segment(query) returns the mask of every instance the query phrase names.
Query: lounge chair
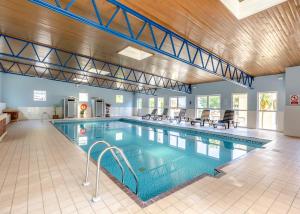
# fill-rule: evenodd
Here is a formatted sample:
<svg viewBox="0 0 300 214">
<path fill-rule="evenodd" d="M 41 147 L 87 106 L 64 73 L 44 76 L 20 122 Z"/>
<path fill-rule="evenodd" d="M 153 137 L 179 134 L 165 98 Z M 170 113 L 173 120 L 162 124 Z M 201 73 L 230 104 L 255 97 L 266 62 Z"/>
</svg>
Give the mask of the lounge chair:
<svg viewBox="0 0 300 214">
<path fill-rule="evenodd" d="M 157 109 L 153 109 L 152 113 L 151 114 L 147 114 L 142 116 L 142 119 L 147 119 L 148 120 L 155 117 L 157 113 Z"/>
<path fill-rule="evenodd" d="M 200 126 L 204 126 L 205 122 L 210 122 L 209 115 L 210 117 L 210 110 L 203 110 L 200 118 L 195 118 L 195 119 L 191 121 L 191 125 L 195 125 L 196 123 L 200 123 Z"/>
<path fill-rule="evenodd" d="M 179 124 L 182 120 L 186 120 L 186 116 L 185 118 L 186 114 L 186 109 L 180 109 L 179 115 L 174 117 L 173 121 L 174 120 L 176 120 Z"/>
<path fill-rule="evenodd" d="M 153 119 L 155 120 L 159 120 L 168 119 L 169 115 L 168 117 L 168 108 L 164 108 L 163 113 L 160 115 L 155 116 Z"/>
<path fill-rule="evenodd" d="M 217 128 L 218 125 L 224 126 L 226 130 L 227 127 L 229 130 L 230 124 L 234 124 L 234 111 L 232 110 L 226 110 L 225 112 L 222 120 L 218 120 L 217 122 L 213 123 L 213 127 L 216 128 Z"/>
</svg>

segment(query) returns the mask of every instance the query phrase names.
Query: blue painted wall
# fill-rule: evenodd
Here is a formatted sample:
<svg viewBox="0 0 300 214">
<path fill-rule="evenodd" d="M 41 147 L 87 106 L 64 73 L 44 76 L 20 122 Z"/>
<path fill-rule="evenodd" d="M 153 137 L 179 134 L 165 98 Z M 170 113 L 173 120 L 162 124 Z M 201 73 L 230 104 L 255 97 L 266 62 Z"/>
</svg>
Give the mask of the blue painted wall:
<svg viewBox="0 0 300 214">
<path fill-rule="evenodd" d="M 89 98 L 94 97 L 99 97 L 104 98 L 105 102 L 110 103 L 114 107 L 126 107 L 131 108 L 133 104 L 133 94 L 127 92 L 100 88 L 81 85 L 77 88 L 75 84 L 55 81 L 50 80 L 31 77 L 27 77 L 10 74 L 6 74 L 2 73 L 2 91 L 6 91 L 2 95 L 3 102 L 6 102 L 8 107 L 16 108 L 17 107 L 50 107 L 56 104 L 60 104 L 65 97 L 69 96 L 73 96 L 78 97 L 79 92 L 84 92 L 89 94 Z M 33 101 L 33 90 L 47 90 L 47 102 L 37 102 Z M 115 95 L 119 94 L 124 96 L 124 104 L 115 104 Z"/>
<path fill-rule="evenodd" d="M 2 102 L 2 83 L 3 85 L 2 80 L 2 75 L 3 75 L 0 71 L 0 102 Z"/>
<path fill-rule="evenodd" d="M 192 87 L 192 94 L 190 95 L 169 90 L 162 89 L 157 91 L 157 96 L 165 97 L 165 106 L 168 107 L 169 97 L 172 96 L 187 96 L 187 108 L 191 109 L 195 107 L 195 100 L 197 95 L 210 95 L 217 94 L 221 95 L 221 109 L 231 109 L 231 99 L 232 93 L 248 93 L 248 111 L 257 111 L 257 93 L 267 91 L 278 91 L 278 110 L 283 112 L 285 104 L 285 83 L 284 79 L 280 79 L 280 77 L 285 78 L 283 74 L 278 75 L 274 75 L 259 77 L 255 78 L 253 89 L 247 89 L 231 83 L 224 81 L 194 85 Z M 136 108 L 136 100 L 139 96 L 143 98 L 143 107 L 148 109 L 148 98 L 151 96 L 136 94 L 135 99 L 134 105 Z"/>
</svg>

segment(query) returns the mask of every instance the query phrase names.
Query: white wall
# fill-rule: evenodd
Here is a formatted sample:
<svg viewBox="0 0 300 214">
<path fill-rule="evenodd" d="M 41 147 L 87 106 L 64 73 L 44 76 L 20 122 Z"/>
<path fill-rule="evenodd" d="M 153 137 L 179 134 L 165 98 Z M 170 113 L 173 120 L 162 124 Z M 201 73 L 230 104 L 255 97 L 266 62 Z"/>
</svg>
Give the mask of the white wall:
<svg viewBox="0 0 300 214">
<path fill-rule="evenodd" d="M 2 75 L 3 75 L 0 71 L 0 104 L 2 101 Z"/>
<path fill-rule="evenodd" d="M 53 105 L 58 105 L 62 106 L 62 101 L 65 97 L 72 96 L 78 97 L 79 92 L 89 93 L 89 98 L 96 97 L 104 98 L 105 102 L 112 104 L 112 116 L 128 116 L 132 115 L 133 97 L 133 93 L 126 92 L 118 90 L 112 90 L 101 88 L 81 85 L 77 88 L 75 84 L 42 79 L 33 77 L 28 77 L 2 73 L 2 89 L 3 91 L 2 98 L 9 108 L 16 108 L 20 110 L 22 119 L 38 119 L 42 117 L 43 112 L 47 112 L 51 118 L 53 111 Z M 47 90 L 47 102 L 37 102 L 33 101 L 33 90 Z M 115 104 L 115 94 L 119 94 L 124 96 L 124 104 Z"/>
<path fill-rule="evenodd" d="M 187 107 L 188 111 L 187 113 L 189 117 L 195 117 L 195 100 L 197 95 L 210 95 L 217 94 L 221 95 L 221 109 L 223 113 L 227 109 L 231 109 L 232 105 L 231 101 L 232 93 L 248 93 L 248 128 L 257 128 L 257 119 L 256 115 L 257 111 L 257 96 L 258 92 L 274 91 L 278 91 L 278 104 L 277 129 L 282 132 L 283 128 L 284 115 L 285 97 L 285 83 L 284 79 L 279 79 L 285 75 L 281 74 L 279 75 L 274 75 L 259 77 L 255 78 L 253 89 L 247 89 L 237 85 L 224 81 L 194 85 L 192 88 L 192 94 L 189 95 L 164 89 L 158 90 L 157 96 L 161 96 L 165 98 L 165 107 L 169 107 L 169 96 L 187 96 Z M 148 113 L 148 98 L 151 96 L 136 94 L 134 104 L 136 108 L 136 100 L 139 96 L 143 98 L 143 110 L 142 114 Z M 136 109 L 135 112 L 136 115 Z"/>
<path fill-rule="evenodd" d="M 300 137 L 300 106 L 298 105 L 291 105 L 289 100 L 291 95 L 299 95 L 300 97 L 300 86 L 299 82 L 300 78 L 300 66 L 296 66 L 298 67 L 291 67 L 286 69 L 286 90 L 285 111 L 284 130 L 284 134 L 291 136 Z"/>
<path fill-rule="evenodd" d="M 2 97 L 2 92 L 3 94 L 2 85 L 3 87 L 2 75 L 3 75 L 0 71 L 0 115 L 2 112 L 2 110 L 6 108 L 6 104 L 4 102 L 3 104 Z"/>
</svg>

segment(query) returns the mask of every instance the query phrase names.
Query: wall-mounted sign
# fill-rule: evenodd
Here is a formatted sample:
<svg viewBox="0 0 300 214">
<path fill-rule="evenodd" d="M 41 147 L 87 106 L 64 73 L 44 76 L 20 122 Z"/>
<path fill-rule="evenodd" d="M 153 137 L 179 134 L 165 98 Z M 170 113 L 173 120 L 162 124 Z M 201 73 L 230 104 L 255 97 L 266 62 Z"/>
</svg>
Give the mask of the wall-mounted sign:
<svg viewBox="0 0 300 214">
<path fill-rule="evenodd" d="M 291 95 L 290 98 L 290 104 L 293 105 L 299 105 L 299 95 Z"/>
</svg>

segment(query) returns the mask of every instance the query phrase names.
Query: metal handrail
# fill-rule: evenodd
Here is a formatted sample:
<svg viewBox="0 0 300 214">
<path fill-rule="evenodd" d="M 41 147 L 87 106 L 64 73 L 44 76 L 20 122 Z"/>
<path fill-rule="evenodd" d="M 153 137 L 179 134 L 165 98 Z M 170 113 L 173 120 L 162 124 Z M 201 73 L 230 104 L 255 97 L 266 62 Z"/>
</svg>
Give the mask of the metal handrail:
<svg viewBox="0 0 300 214">
<path fill-rule="evenodd" d="M 113 152 L 113 150 L 117 150 L 120 154 L 124 160 L 127 166 L 133 175 L 133 176 L 135 180 L 136 186 L 136 190 L 135 192 L 137 195 L 138 191 L 138 180 L 136 175 L 131 165 L 125 155 L 121 149 L 115 146 L 111 146 L 103 150 L 99 157 L 98 156 L 97 166 L 96 181 L 96 185 L 95 194 L 93 198 L 92 199 L 93 202 L 96 202 L 100 200 L 100 197 L 98 197 L 99 182 L 100 170 L 101 162 L 102 158 L 107 151 Z"/>
<path fill-rule="evenodd" d="M 93 148 L 98 144 L 104 144 L 108 147 L 111 147 L 111 145 L 105 141 L 97 141 L 93 143 L 89 149 L 88 152 L 87 156 L 86 171 L 85 181 L 83 183 L 84 186 L 87 186 L 91 183 L 88 181 L 89 169 L 90 155 Z M 124 180 L 124 174 L 125 172 L 123 167 L 119 159 L 115 153 L 114 151 L 110 152 L 112 153 L 113 157 L 116 161 L 122 172 L 122 184 Z"/>
</svg>

